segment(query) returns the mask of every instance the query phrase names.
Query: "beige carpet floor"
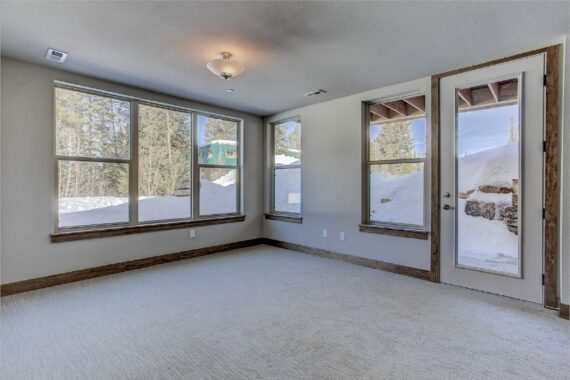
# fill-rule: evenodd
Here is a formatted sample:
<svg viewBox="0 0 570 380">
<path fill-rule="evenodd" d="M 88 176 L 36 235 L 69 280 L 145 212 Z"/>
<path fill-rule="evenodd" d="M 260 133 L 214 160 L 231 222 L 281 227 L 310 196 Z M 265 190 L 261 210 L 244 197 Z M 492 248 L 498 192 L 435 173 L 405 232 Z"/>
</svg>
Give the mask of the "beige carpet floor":
<svg viewBox="0 0 570 380">
<path fill-rule="evenodd" d="M 446 285 L 436 284 L 340 262 L 265 246 L 258 246 L 232 252 L 159 266 L 3 298 L 1 308 L 1 379 L 58 379 L 426 379 L 567 379 L 569 375 L 569 323 L 537 305 Z"/>
</svg>

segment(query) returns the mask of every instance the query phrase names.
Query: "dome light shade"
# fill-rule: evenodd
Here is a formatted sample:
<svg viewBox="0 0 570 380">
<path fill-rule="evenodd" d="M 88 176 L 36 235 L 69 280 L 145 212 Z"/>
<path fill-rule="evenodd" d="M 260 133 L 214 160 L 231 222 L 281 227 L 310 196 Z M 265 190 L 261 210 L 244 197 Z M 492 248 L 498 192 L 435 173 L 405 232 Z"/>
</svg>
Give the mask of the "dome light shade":
<svg viewBox="0 0 570 380">
<path fill-rule="evenodd" d="M 217 59 L 211 60 L 207 63 L 207 68 L 215 75 L 227 80 L 238 76 L 245 70 L 245 66 L 241 63 L 234 60 L 230 60 L 232 54 L 228 52 L 223 52 L 219 54 L 223 57 L 221 59 Z"/>
</svg>

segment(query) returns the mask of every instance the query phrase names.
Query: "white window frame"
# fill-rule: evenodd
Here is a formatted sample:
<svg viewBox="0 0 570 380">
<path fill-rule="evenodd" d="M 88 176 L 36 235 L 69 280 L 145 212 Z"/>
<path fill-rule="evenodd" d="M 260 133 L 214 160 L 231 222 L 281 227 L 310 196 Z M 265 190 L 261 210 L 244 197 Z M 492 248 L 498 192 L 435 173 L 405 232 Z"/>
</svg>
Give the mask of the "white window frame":
<svg viewBox="0 0 570 380">
<path fill-rule="evenodd" d="M 92 231 L 103 230 L 110 227 L 127 227 L 151 225 L 172 224 L 173 222 L 198 221 L 213 219 L 220 217 L 242 216 L 242 184 L 241 177 L 243 163 L 242 154 L 242 139 L 243 119 L 236 118 L 184 107 L 121 94 L 65 82 L 54 81 L 53 94 L 53 156 L 55 177 L 54 182 L 54 200 L 53 204 L 55 233 L 79 231 Z M 138 218 L 138 128 L 139 122 L 138 115 L 139 105 L 145 105 L 180 112 L 189 113 L 192 118 L 191 132 L 192 154 L 190 173 L 192 186 L 192 194 L 190 204 L 190 218 L 163 219 L 140 222 Z M 56 91 L 58 88 L 130 102 L 130 123 L 129 127 L 130 139 L 130 157 L 126 159 L 117 159 L 97 158 L 57 155 Z M 63 227 L 59 227 L 59 161 L 73 161 L 115 163 L 128 164 L 129 170 L 129 184 L 128 188 L 129 204 L 129 220 L 125 222 L 109 223 Z M 229 168 L 236 169 L 236 212 L 199 216 L 200 166 L 212 167 L 208 165 L 198 164 L 198 115 L 232 121 L 237 123 L 237 132 L 236 151 L 237 157 L 235 166 L 223 166 Z"/>
<path fill-rule="evenodd" d="M 430 143 L 429 132 L 430 126 L 428 116 L 428 95 L 426 91 L 415 91 L 393 96 L 385 97 L 364 103 L 363 132 L 363 164 L 362 187 L 363 200 L 362 205 L 362 224 L 369 226 L 376 227 L 407 231 L 419 231 L 423 232 L 427 231 L 428 219 L 428 204 L 429 184 L 428 180 L 430 171 L 428 167 L 430 160 L 429 152 Z M 425 139 L 426 151 L 424 157 L 420 158 L 406 158 L 375 160 L 370 160 L 370 128 L 371 124 L 369 107 L 371 105 L 416 97 L 424 95 L 426 107 L 423 117 L 410 118 L 406 120 L 413 120 L 422 118 L 426 119 L 426 126 Z M 370 182 L 371 166 L 382 164 L 402 164 L 405 163 L 423 163 L 423 177 L 422 216 L 423 223 L 420 225 L 371 220 L 370 215 Z"/>
<path fill-rule="evenodd" d="M 270 159 L 270 175 L 271 179 L 270 184 L 270 205 L 269 214 L 273 215 L 294 216 L 298 217 L 302 215 L 303 209 L 302 180 L 302 162 L 303 151 L 302 153 L 303 128 L 300 116 L 296 116 L 276 121 L 270 123 L 270 147 L 269 151 Z M 287 123 L 288 122 L 296 122 L 300 124 L 301 128 L 301 163 L 297 165 L 275 165 L 275 126 L 281 124 Z M 275 208 L 275 192 L 276 188 L 275 184 L 276 170 L 299 169 L 301 173 L 300 186 L 301 197 L 300 212 L 293 212 L 277 211 Z"/>
</svg>

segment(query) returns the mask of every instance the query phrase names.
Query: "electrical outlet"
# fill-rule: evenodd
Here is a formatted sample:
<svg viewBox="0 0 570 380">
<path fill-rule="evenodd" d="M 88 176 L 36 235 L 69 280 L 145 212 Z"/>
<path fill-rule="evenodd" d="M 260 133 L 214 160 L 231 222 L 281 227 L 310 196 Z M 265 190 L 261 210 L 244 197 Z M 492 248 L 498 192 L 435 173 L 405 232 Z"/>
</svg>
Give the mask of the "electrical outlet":
<svg viewBox="0 0 570 380">
<path fill-rule="evenodd" d="M 188 237 L 189 239 L 193 239 L 196 238 L 196 231 L 194 230 L 189 230 L 188 233 Z"/>
<path fill-rule="evenodd" d="M 323 229 L 323 238 L 328 238 L 328 231 L 327 229 Z"/>
<path fill-rule="evenodd" d="M 345 241 L 345 232 L 340 232 L 340 239 L 341 241 Z"/>
</svg>

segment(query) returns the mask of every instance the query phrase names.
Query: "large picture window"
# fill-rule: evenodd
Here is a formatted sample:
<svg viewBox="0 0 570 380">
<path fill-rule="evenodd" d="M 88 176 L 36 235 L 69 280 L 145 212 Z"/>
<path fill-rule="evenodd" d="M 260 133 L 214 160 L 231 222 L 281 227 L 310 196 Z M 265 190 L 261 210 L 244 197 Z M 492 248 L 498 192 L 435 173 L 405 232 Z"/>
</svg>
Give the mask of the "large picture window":
<svg viewBox="0 0 570 380">
<path fill-rule="evenodd" d="M 424 218 L 425 190 L 426 127 L 425 102 L 423 94 L 409 97 L 367 104 L 368 118 L 366 125 L 365 160 L 366 175 L 365 179 L 366 199 L 364 220 L 365 224 L 423 230 L 425 225 Z"/>
<path fill-rule="evenodd" d="M 301 123 L 300 119 L 291 119 L 281 122 L 275 123 L 271 125 L 271 136 L 272 142 L 271 146 L 272 178 L 272 196 L 271 213 L 278 214 L 282 214 L 301 215 Z"/>
<path fill-rule="evenodd" d="M 57 214 L 56 231 L 97 229 L 102 227 L 188 221 L 217 216 L 240 215 L 239 187 L 240 179 L 240 121 L 190 111 L 186 109 L 61 85 L 55 85 L 55 107 Z"/>
</svg>

